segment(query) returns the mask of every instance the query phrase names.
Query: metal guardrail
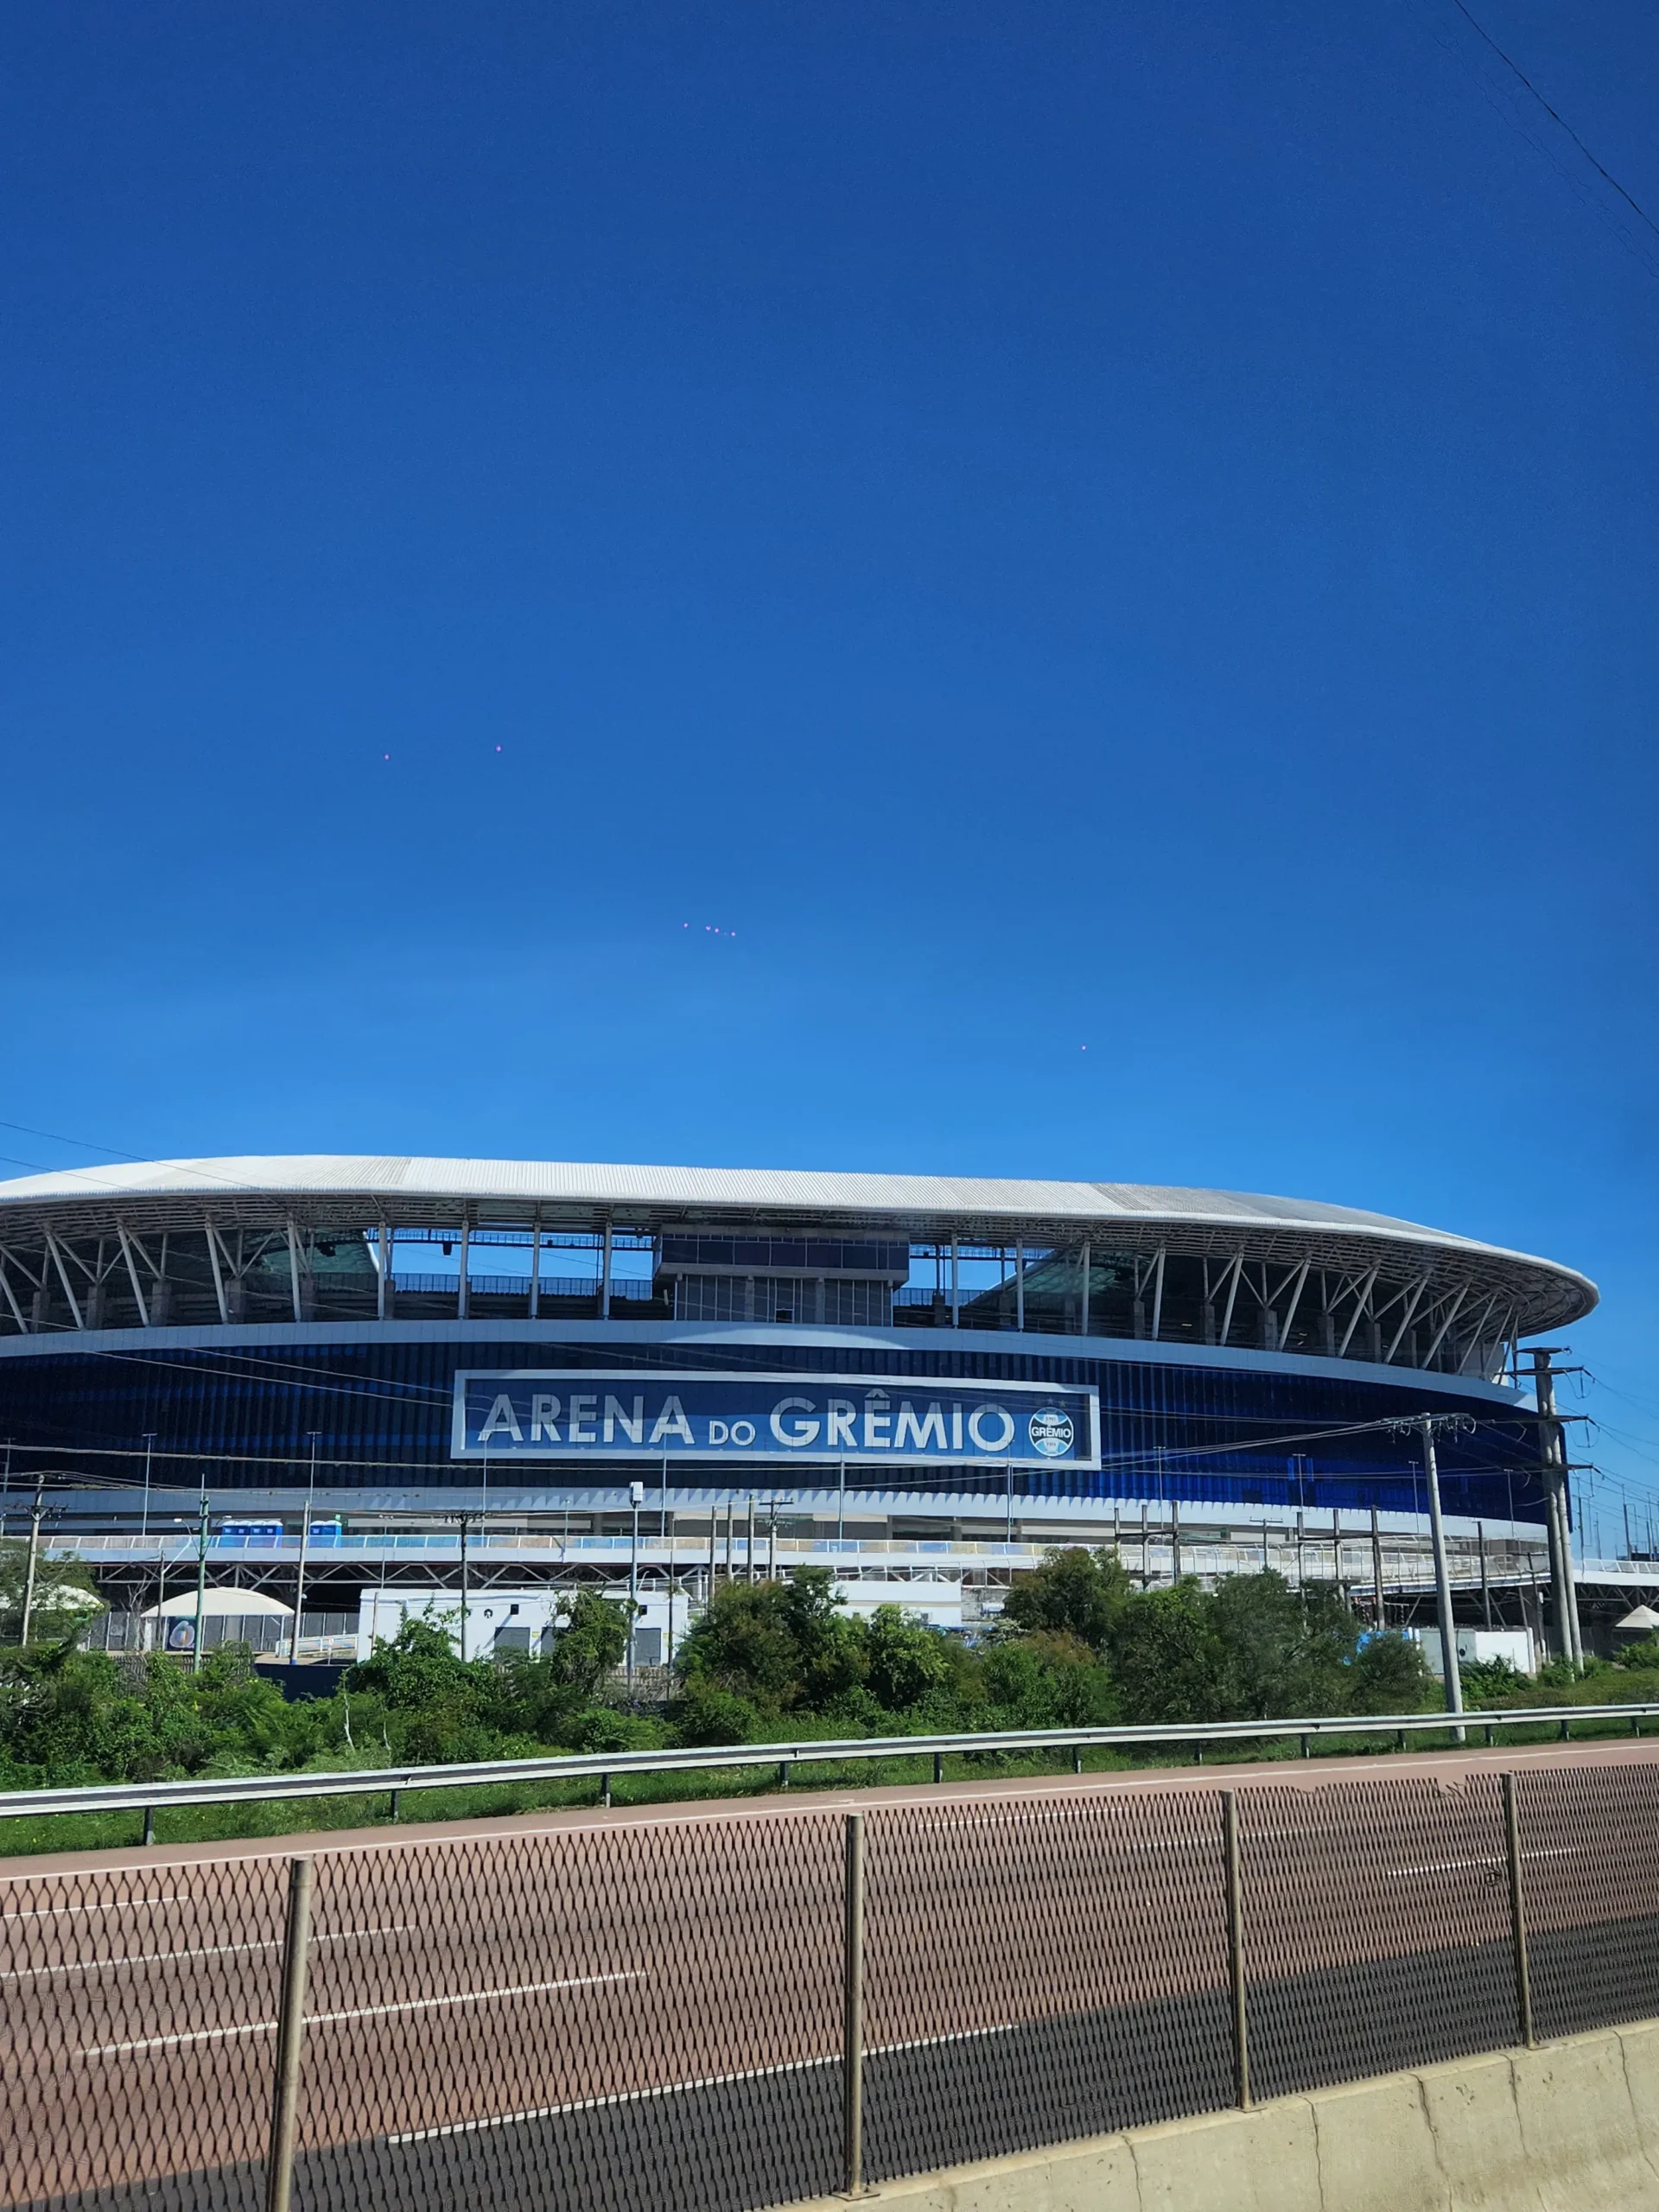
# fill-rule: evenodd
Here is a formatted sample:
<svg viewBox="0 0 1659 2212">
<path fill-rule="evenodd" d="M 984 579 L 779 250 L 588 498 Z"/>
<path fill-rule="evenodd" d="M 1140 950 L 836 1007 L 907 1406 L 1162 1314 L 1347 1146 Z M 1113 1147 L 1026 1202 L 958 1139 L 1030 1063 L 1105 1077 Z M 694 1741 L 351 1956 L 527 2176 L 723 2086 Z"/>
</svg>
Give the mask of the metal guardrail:
<svg viewBox="0 0 1659 2212">
<path fill-rule="evenodd" d="M 1566 1741 L 1572 1722 L 1626 1720 L 1638 1734 L 1643 1719 L 1659 1719 L 1659 1704 L 1636 1703 L 1393 1714 L 1314 1716 L 1282 1719 L 953 1733 L 684 1747 L 355 1770 L 296 1772 L 0 1792 L 0 1819 L 117 1811 L 152 1813 L 162 1808 L 340 1796 L 365 1796 L 585 1778 L 598 1780 L 606 1803 L 613 1780 L 626 1776 L 770 1766 L 778 1768 L 780 1787 L 798 1767 L 931 1755 L 938 1782 L 944 1757 L 1047 1750 L 1082 1751 L 1166 1745 L 1203 1752 L 1206 1745 L 1299 1739 L 1306 1757 L 1314 1738 L 1393 1734 L 1402 1747 L 1408 1734 L 1483 1728 L 1490 1743 L 1497 1727 L 1554 1725 Z"/>
</svg>

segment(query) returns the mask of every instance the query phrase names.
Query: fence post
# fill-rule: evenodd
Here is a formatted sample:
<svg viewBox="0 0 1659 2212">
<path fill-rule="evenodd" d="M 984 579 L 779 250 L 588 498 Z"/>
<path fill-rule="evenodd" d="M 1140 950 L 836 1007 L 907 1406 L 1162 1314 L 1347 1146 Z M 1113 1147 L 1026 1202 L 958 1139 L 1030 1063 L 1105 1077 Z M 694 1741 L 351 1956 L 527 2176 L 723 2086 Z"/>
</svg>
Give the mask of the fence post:
<svg viewBox="0 0 1659 2212">
<path fill-rule="evenodd" d="M 310 1856 L 291 1859 L 276 2050 L 271 2127 L 266 2181 L 266 2212 L 289 2212 L 295 2150 L 315 1865 Z"/>
<path fill-rule="evenodd" d="M 1529 1976 L 1529 1967 L 1525 1920 L 1525 1905 L 1516 1779 L 1514 1772 L 1505 1772 L 1502 1777 L 1506 1834 L 1513 1949 L 1518 2018 L 1523 2046 L 1532 2048 L 1535 2043 Z"/>
<path fill-rule="evenodd" d="M 843 2022 L 844 2189 L 849 2196 L 862 2194 L 862 2108 L 864 1960 L 864 1841 L 862 1813 L 849 1813 L 845 1818 L 845 1910 Z"/>
<path fill-rule="evenodd" d="M 1230 1973 L 1236 2097 L 1239 2108 L 1248 2110 L 1251 2105 L 1248 2038 L 1246 1972 L 1243 1945 L 1243 1904 L 1236 1791 L 1222 1791 Z"/>
</svg>

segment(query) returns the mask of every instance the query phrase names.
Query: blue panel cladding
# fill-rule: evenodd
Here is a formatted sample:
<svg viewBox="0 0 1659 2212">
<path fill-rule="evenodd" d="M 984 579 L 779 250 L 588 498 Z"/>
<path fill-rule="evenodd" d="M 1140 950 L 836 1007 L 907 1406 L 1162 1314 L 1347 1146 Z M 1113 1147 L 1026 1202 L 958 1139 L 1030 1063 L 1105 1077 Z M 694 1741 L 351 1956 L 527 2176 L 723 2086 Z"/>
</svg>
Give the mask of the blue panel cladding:
<svg viewBox="0 0 1659 2212">
<path fill-rule="evenodd" d="M 1065 1467 L 1015 1469 L 1014 1497 L 1178 1500 L 1195 1505 L 1426 1511 L 1416 1437 L 1346 1427 L 1429 1412 L 1465 1412 L 1477 1423 L 1471 1433 L 1444 1433 L 1439 1446 L 1445 1510 L 1459 1517 L 1541 1521 L 1544 1510 L 1532 1418 L 1480 1394 L 1424 1387 L 1409 1370 L 1388 1382 L 1334 1366 L 1327 1372 L 1069 1356 L 1046 1338 L 1003 1351 L 952 1345 L 711 1343 L 492 1339 L 486 1329 L 435 1340 L 397 1341 L 366 1327 L 361 1341 L 197 1349 L 172 1345 L 90 1353 L 63 1346 L 0 1359 L 0 1439 L 52 1448 L 54 1467 L 87 1474 L 132 1472 L 99 1452 L 130 1453 L 153 1431 L 158 1453 L 188 1455 L 190 1487 L 205 1463 L 214 1487 L 288 1487 L 294 1476 L 281 1462 L 308 1460 L 313 1431 L 333 1489 L 359 1478 L 366 1488 L 475 1486 L 477 1466 L 450 1458 L 453 1379 L 458 1368 L 700 1370 L 1089 1385 L 1100 1391 L 1103 1470 L 1085 1474 Z M 1001 1470 L 882 1467 L 881 1490 L 1004 1496 Z M 616 1471 L 572 1465 L 557 1478 L 608 1487 Z M 754 1478 L 734 1464 L 734 1484 Z"/>
</svg>

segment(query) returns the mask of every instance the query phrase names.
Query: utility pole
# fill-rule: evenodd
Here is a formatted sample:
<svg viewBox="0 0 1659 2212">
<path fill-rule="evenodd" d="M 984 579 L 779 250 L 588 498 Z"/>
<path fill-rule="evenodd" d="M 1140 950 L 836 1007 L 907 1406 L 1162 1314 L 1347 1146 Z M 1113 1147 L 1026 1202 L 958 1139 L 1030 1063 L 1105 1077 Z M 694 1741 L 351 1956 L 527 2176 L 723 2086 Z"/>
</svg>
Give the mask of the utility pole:
<svg viewBox="0 0 1659 2212">
<path fill-rule="evenodd" d="M 191 1673 L 199 1673 L 202 1664 L 209 1522 L 209 1503 L 207 1487 L 207 1471 L 204 1465 L 200 1471 L 197 1544 L 197 1588 Z"/>
<path fill-rule="evenodd" d="M 1439 1628 L 1441 1644 L 1446 1702 L 1448 1712 L 1461 1715 L 1463 1702 L 1434 1442 L 1435 1417 L 1424 1414 L 1419 1422 L 1428 1501 Z M 1458 1729 L 1457 1740 L 1464 1740 L 1464 1731 Z"/>
<path fill-rule="evenodd" d="M 315 1496 L 317 1446 L 320 1432 L 311 1432 L 308 1436 L 311 1447 L 309 1480 L 307 1500 L 303 1510 L 296 1582 L 296 1593 L 288 1664 L 291 1667 L 297 1665 L 303 1608 L 305 1582 Z"/>
<path fill-rule="evenodd" d="M 145 1452 L 143 1502 L 141 1521 L 141 1539 L 147 1539 L 151 1482 L 151 1464 L 156 1432 L 144 1432 Z"/>
<path fill-rule="evenodd" d="M 1476 1544 L 1480 1547 L 1480 1615 L 1487 1628 L 1491 1628 L 1491 1585 L 1486 1580 L 1486 1522 L 1476 1522 Z"/>
<path fill-rule="evenodd" d="M 21 1624 L 20 1648 L 27 1649 L 29 1638 L 37 1578 L 41 1529 L 44 1508 L 44 1471 L 38 1475 L 30 1515 L 30 1526 Z"/>
<path fill-rule="evenodd" d="M 460 1637 L 460 1656 L 462 1664 L 467 1663 L 468 1654 L 468 1621 L 469 1585 L 467 1538 L 469 1516 L 464 1510 L 459 1516 L 460 1529 L 461 1628 Z"/>
<path fill-rule="evenodd" d="M 629 1484 L 632 1522 L 628 1620 L 626 1653 L 626 1691 L 629 1702 L 632 1703 L 634 1695 L 636 1625 L 638 1617 L 639 1514 L 645 1496 L 645 1484 L 636 1479 Z"/>
<path fill-rule="evenodd" d="M 1572 1550 L 1570 1504 L 1563 1430 L 1557 1418 L 1551 1347 L 1535 1347 L 1530 1350 L 1539 1427 L 1540 1457 L 1545 1484 L 1554 1616 L 1560 1653 L 1578 1671 L 1582 1671 L 1583 1653 Z"/>
<path fill-rule="evenodd" d="M 1380 1631 L 1386 1626 L 1382 1549 L 1378 1508 L 1374 1504 L 1370 1507 L 1370 1536 L 1374 1582 L 1374 1621 L 1376 1628 Z"/>
</svg>

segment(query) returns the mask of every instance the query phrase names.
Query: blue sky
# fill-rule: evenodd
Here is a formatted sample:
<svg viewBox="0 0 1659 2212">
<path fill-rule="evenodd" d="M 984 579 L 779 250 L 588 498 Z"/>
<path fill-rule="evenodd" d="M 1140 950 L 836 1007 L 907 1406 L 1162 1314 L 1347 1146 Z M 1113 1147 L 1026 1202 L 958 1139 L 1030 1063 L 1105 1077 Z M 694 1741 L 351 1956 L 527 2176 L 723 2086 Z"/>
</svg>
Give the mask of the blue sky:
<svg viewBox="0 0 1659 2212">
<path fill-rule="evenodd" d="M 1624 1483 L 1659 1484 L 1655 1234 L 1656 365 L 1659 242 L 1505 72 L 1452 0 L 1366 11 L 1315 3 L 727 5 L 63 5 L 0 30 L 0 436 L 5 1120 L 138 1154 L 334 1149 L 944 1170 L 1218 1184 L 1372 1205 L 1564 1258 L 1599 1279 L 1607 1304 L 1573 1342 L 1608 1387 L 1596 1456 Z M 1630 0 L 1479 0 L 1476 13 L 1639 203 L 1659 210 L 1659 20 Z M 53 1166 L 97 1155 L 11 1131 L 0 1151 Z"/>
</svg>

